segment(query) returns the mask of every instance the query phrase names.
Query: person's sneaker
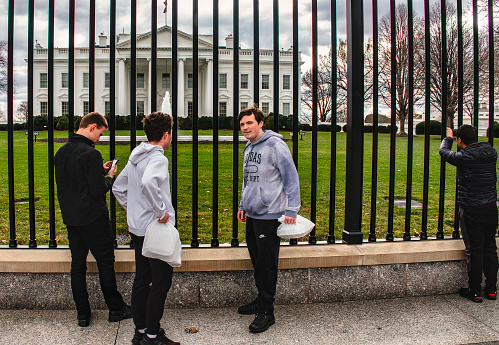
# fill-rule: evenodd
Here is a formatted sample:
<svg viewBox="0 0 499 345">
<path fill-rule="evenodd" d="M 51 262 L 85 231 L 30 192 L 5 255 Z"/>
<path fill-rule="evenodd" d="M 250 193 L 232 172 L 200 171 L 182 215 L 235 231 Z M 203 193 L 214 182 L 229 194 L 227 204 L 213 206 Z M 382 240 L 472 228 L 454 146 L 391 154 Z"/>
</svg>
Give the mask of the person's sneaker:
<svg viewBox="0 0 499 345">
<path fill-rule="evenodd" d="M 261 312 L 256 315 L 256 316 L 253 322 L 249 325 L 249 330 L 254 333 L 260 333 L 266 331 L 269 327 L 275 323 L 275 318 L 273 314 L 274 313 L 265 313 Z"/>
<path fill-rule="evenodd" d="M 482 296 L 472 291 L 468 288 L 461 288 L 459 291 L 460 296 L 461 296 L 470 300 L 476 303 L 482 303 Z"/>
<path fill-rule="evenodd" d="M 88 327 L 90 322 L 91 315 L 89 314 L 87 315 L 77 315 L 78 325 L 78 326 L 83 327 Z"/>
<path fill-rule="evenodd" d="M 145 333 L 140 333 L 136 328 L 135 331 L 132 341 L 131 341 L 133 345 L 139 345 Z"/>
<path fill-rule="evenodd" d="M 258 298 L 246 305 L 243 305 L 238 308 L 238 313 L 241 314 L 246 315 L 250 315 L 257 314 L 259 309 L 259 300 Z"/>
<path fill-rule="evenodd" d="M 179 345 L 181 344 L 170 339 L 165 336 L 164 331 L 161 330 L 155 338 L 149 338 L 146 333 L 141 340 L 139 345 Z"/>
<path fill-rule="evenodd" d="M 485 290 L 485 297 L 490 300 L 496 300 L 497 298 L 497 291 L 496 287 L 486 287 Z"/>
<path fill-rule="evenodd" d="M 114 322 L 123 321 L 121 320 L 132 318 L 132 311 L 130 306 L 126 305 L 124 309 L 119 311 L 109 311 L 109 322 Z"/>
</svg>

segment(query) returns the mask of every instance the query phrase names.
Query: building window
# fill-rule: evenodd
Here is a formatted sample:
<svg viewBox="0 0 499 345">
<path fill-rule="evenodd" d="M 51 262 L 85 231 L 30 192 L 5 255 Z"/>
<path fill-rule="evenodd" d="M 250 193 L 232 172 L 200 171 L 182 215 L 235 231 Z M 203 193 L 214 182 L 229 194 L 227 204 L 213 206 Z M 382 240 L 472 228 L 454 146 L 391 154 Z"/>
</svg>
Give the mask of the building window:
<svg viewBox="0 0 499 345">
<path fill-rule="evenodd" d="M 193 103 L 192 101 L 188 101 L 188 111 L 187 115 L 192 117 L 193 115 Z"/>
<path fill-rule="evenodd" d="M 85 115 L 89 113 L 90 112 L 89 105 L 89 101 L 83 101 L 83 115 Z"/>
<path fill-rule="evenodd" d="M 40 88 L 47 88 L 48 86 L 48 74 L 46 73 L 40 73 Z"/>
<path fill-rule="evenodd" d="M 224 89 L 228 88 L 227 87 L 227 74 L 219 74 L 219 88 Z"/>
<path fill-rule="evenodd" d="M 110 116 L 110 101 L 105 101 L 105 116 Z"/>
<path fill-rule="evenodd" d="M 145 112 L 145 110 L 144 101 L 136 101 L 137 109 L 136 115 L 139 116 L 144 116 Z"/>
<path fill-rule="evenodd" d="M 144 88 L 145 86 L 145 80 L 144 73 L 137 73 L 137 88 Z"/>
<path fill-rule="evenodd" d="M 219 116 L 225 116 L 223 117 L 227 116 L 227 102 L 219 102 Z"/>
<path fill-rule="evenodd" d="M 241 102 L 240 107 L 241 105 L 241 110 L 248 108 L 248 102 Z"/>
<path fill-rule="evenodd" d="M 241 74 L 241 89 L 248 89 L 248 74 Z"/>
<path fill-rule="evenodd" d="M 188 75 L 188 88 L 193 88 L 193 75 L 194 74 L 190 73 Z"/>
<path fill-rule="evenodd" d="M 68 116 L 69 114 L 69 102 L 67 101 L 62 101 L 62 116 Z"/>
<path fill-rule="evenodd" d="M 269 113 L 269 103 L 267 102 L 262 102 L 262 109 L 261 109 L 265 116 L 267 116 Z"/>
<path fill-rule="evenodd" d="M 105 86 L 103 87 L 108 88 L 109 88 L 111 83 L 110 82 L 110 73 L 105 73 Z"/>
<path fill-rule="evenodd" d="M 290 75 L 283 75 L 283 89 L 286 90 L 290 90 Z"/>
<path fill-rule="evenodd" d="M 286 116 L 290 114 L 290 103 L 283 103 L 283 112 L 282 114 Z"/>
<path fill-rule="evenodd" d="M 89 88 L 89 73 L 83 73 L 83 88 Z"/>
<path fill-rule="evenodd" d="M 69 84 L 68 73 L 61 73 L 61 87 L 64 88 L 68 88 L 69 86 Z"/>
<path fill-rule="evenodd" d="M 262 75 L 262 89 L 269 89 L 269 75 Z"/>
<path fill-rule="evenodd" d="M 40 115 L 45 116 L 49 115 L 48 114 L 48 102 L 40 102 Z"/>
<path fill-rule="evenodd" d="M 162 73 L 162 88 L 165 89 L 169 89 L 170 87 L 170 73 Z"/>
</svg>

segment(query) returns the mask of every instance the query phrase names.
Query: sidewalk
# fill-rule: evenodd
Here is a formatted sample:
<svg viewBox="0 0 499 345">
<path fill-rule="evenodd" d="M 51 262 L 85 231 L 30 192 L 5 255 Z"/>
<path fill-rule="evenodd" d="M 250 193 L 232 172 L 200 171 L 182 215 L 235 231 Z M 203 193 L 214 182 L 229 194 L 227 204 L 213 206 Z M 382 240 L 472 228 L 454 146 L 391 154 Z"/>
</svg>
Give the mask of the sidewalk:
<svg viewBox="0 0 499 345">
<path fill-rule="evenodd" d="M 201 344 L 351 344 L 499 344 L 499 301 L 484 300 L 482 304 L 473 303 L 454 294 L 449 295 L 382 300 L 352 301 L 323 304 L 278 305 L 275 310 L 276 324 L 266 332 L 259 334 L 251 334 L 247 329 L 253 317 L 238 315 L 235 308 L 198 309 L 166 309 L 162 323 L 168 336 L 184 345 Z M 0 344 L 89 344 L 100 345 L 129 344 L 133 335 L 133 324 L 131 320 L 114 323 L 107 322 L 107 311 L 94 311 L 90 326 L 82 329 L 76 325 L 76 314 L 74 310 L 53 311 L 49 310 L 0 310 Z M 200 330 L 190 335 L 183 330 L 194 327 Z"/>
</svg>

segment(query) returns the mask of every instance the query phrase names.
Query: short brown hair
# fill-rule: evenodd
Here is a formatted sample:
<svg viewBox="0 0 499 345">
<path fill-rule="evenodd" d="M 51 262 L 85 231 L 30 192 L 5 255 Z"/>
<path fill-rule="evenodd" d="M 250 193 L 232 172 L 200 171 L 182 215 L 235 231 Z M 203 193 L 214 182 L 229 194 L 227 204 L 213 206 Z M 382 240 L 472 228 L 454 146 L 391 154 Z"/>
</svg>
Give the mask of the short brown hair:
<svg viewBox="0 0 499 345">
<path fill-rule="evenodd" d="M 239 113 L 238 118 L 238 122 L 239 124 L 243 116 L 254 115 L 257 122 L 258 123 L 263 122 L 265 121 L 265 117 L 263 113 L 258 107 L 256 103 L 252 106 L 254 107 L 249 107 L 244 109 Z"/>
<path fill-rule="evenodd" d="M 92 124 L 96 124 L 99 129 L 104 126 L 107 130 L 108 126 L 108 125 L 107 121 L 104 116 L 97 112 L 93 112 L 86 114 L 81 120 L 79 126 L 79 128 L 85 128 Z"/>
<path fill-rule="evenodd" d="M 161 140 L 165 132 L 171 133 L 172 130 L 173 120 L 171 116 L 167 114 L 160 112 L 154 112 L 145 117 L 142 121 L 144 130 L 149 141 L 157 142 Z"/>
</svg>

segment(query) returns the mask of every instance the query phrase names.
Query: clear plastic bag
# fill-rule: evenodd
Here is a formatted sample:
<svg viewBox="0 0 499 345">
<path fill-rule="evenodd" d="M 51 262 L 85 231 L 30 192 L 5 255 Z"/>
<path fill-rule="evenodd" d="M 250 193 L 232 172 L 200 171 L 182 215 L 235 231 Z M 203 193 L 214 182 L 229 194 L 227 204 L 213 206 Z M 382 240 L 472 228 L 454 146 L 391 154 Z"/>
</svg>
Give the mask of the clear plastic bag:
<svg viewBox="0 0 499 345">
<path fill-rule="evenodd" d="M 285 224 L 284 222 L 285 216 L 282 216 L 277 220 L 282 223 L 277 230 L 277 235 L 282 238 L 293 239 L 300 238 L 310 233 L 315 226 L 315 224 L 309 220 L 299 215 L 298 215 L 296 219 L 296 223 L 292 224 Z"/>
<path fill-rule="evenodd" d="M 177 229 L 171 223 L 161 223 L 157 221 L 154 221 L 147 227 L 142 250 L 142 255 L 146 257 L 158 259 L 166 262 L 173 267 L 181 267 L 181 243 Z"/>
</svg>

